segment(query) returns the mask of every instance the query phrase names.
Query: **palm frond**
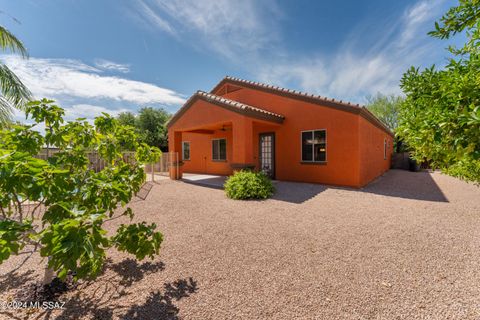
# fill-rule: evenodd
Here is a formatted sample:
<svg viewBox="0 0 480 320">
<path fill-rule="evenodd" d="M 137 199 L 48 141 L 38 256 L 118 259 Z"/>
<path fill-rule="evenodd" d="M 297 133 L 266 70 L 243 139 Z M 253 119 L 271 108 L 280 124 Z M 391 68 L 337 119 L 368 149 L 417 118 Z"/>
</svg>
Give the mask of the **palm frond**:
<svg viewBox="0 0 480 320">
<path fill-rule="evenodd" d="M 28 89 L 16 75 L 4 64 L 0 64 L 0 87 L 1 95 L 16 108 L 22 109 L 28 101 L 32 98 L 32 94 Z"/>
<path fill-rule="evenodd" d="M 16 53 L 20 53 L 23 57 L 28 57 L 28 53 L 22 42 L 13 35 L 12 33 L 2 26 L 0 26 L 0 48 L 2 48 L 5 52 L 5 50 L 9 50 Z"/>
<path fill-rule="evenodd" d="M 11 124 L 12 118 L 12 104 L 7 100 L 3 97 L 0 96 L 0 129 L 4 128 Z"/>
</svg>

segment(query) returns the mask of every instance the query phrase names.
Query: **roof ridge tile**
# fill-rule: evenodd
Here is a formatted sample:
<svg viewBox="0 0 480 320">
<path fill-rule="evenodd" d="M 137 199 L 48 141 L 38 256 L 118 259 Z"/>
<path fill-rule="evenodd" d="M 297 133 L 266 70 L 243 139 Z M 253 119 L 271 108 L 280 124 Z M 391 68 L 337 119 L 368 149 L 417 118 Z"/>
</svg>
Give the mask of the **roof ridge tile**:
<svg viewBox="0 0 480 320">
<path fill-rule="evenodd" d="M 225 80 L 228 80 L 270 90 L 273 90 L 289 94 L 293 96 L 300 97 L 305 97 L 309 98 L 318 102 L 325 102 L 335 104 L 331 107 L 346 108 L 351 109 L 351 112 L 363 114 L 365 118 L 374 124 L 378 126 L 388 133 L 393 136 L 393 134 L 389 128 L 381 121 L 377 117 L 367 110 L 365 106 L 361 105 L 358 103 L 352 103 L 348 101 L 336 100 L 333 98 L 324 97 L 319 95 L 309 94 L 307 92 L 292 90 L 277 86 L 267 84 L 238 78 L 227 75 L 213 88 L 211 92 L 213 92 L 218 89 L 220 85 L 222 85 Z"/>
</svg>

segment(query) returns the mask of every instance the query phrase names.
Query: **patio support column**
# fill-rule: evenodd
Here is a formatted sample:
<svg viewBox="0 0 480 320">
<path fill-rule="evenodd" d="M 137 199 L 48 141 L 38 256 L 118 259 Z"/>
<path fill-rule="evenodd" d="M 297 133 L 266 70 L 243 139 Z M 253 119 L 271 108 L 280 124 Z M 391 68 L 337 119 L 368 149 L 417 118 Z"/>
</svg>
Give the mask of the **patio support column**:
<svg viewBox="0 0 480 320">
<path fill-rule="evenodd" d="M 253 121 L 249 118 L 245 117 L 238 120 L 233 123 L 232 135 L 233 141 L 233 152 L 232 163 L 231 165 L 234 170 L 239 170 L 245 168 L 254 168 L 253 143 Z"/>
<path fill-rule="evenodd" d="M 173 132 L 169 132 L 169 138 L 170 136 L 169 145 L 169 157 L 168 161 L 169 165 L 169 175 L 172 180 L 177 180 L 182 178 L 182 163 L 183 165 L 182 158 L 182 131 L 175 131 Z"/>
</svg>

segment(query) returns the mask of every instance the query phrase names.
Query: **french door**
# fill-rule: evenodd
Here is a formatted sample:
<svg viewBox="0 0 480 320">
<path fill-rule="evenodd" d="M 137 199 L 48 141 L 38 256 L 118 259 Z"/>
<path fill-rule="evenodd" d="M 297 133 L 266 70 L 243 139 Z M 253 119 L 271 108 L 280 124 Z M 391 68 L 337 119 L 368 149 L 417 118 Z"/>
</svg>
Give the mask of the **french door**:
<svg viewBox="0 0 480 320">
<path fill-rule="evenodd" d="M 267 174 L 270 178 L 275 179 L 275 133 L 261 133 L 259 136 L 259 158 L 260 170 Z"/>
</svg>

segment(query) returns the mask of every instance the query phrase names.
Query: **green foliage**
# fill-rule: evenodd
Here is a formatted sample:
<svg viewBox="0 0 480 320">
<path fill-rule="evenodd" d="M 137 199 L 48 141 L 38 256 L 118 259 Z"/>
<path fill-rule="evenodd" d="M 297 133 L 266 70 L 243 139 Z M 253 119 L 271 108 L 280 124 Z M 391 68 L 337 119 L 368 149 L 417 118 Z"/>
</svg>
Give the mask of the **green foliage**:
<svg viewBox="0 0 480 320">
<path fill-rule="evenodd" d="M 0 26 L 0 47 L 4 50 L 8 50 L 12 52 L 21 54 L 24 57 L 28 57 L 28 53 L 22 42 L 17 38 L 8 30 L 2 26 Z"/>
<path fill-rule="evenodd" d="M 400 126 L 397 133 L 413 150 L 414 158 L 419 161 L 426 159 L 430 160 L 433 167 L 441 168 L 446 172 L 458 177 L 480 182 L 480 175 L 474 176 L 480 168 L 480 90 L 478 90 L 478 75 L 480 71 L 480 60 L 473 58 L 458 63 L 454 61 L 444 70 L 427 69 L 421 72 L 412 68 L 405 74 L 402 80 L 402 88 L 407 95 L 407 99 L 402 106 Z"/>
<path fill-rule="evenodd" d="M 395 131 L 398 125 L 398 115 L 400 106 L 404 99 L 403 97 L 392 95 L 384 95 L 378 92 L 377 95 L 367 97 L 367 108 L 389 128 L 390 130 Z"/>
<path fill-rule="evenodd" d="M 224 185 L 225 191 L 228 197 L 236 200 L 255 199 L 265 199 L 273 195 L 275 190 L 271 180 L 262 172 L 255 172 L 247 170 L 241 170 L 243 171 L 238 171 L 228 178 Z"/>
<path fill-rule="evenodd" d="M 163 109 L 156 109 L 149 107 L 145 107 L 140 110 L 137 116 L 129 112 L 120 113 L 117 118 L 120 123 L 135 128 L 135 132 L 138 134 L 140 142 L 145 143 L 150 146 L 155 146 L 162 149 L 166 149 L 168 145 L 168 131 L 166 128 L 166 124 L 172 115 Z"/>
<path fill-rule="evenodd" d="M 459 0 L 459 5 L 455 7 L 450 8 L 448 12 L 440 19 L 440 22 L 435 22 L 435 30 L 429 32 L 429 35 L 442 39 L 447 39 L 465 30 L 468 39 L 463 48 L 458 49 L 454 47 L 449 47 L 450 51 L 455 54 L 467 54 L 469 53 L 478 54 L 478 52 L 480 41 L 480 33 L 479 29 L 480 25 L 480 0 Z"/>
<path fill-rule="evenodd" d="M 130 112 L 121 112 L 117 117 L 118 122 L 122 125 L 127 126 L 135 127 L 136 123 L 136 118 L 134 114 Z"/>
<path fill-rule="evenodd" d="M 161 147 L 165 147 L 168 145 L 167 134 L 168 136 L 168 131 L 165 126 L 167 121 L 170 119 L 171 115 L 166 111 L 162 109 L 156 109 L 149 107 L 145 107 L 140 110 L 138 116 L 137 122 L 137 126 L 140 132 L 142 139 L 142 141 L 151 146 Z"/>
<path fill-rule="evenodd" d="M 406 96 L 406 100 L 401 106 L 399 127 L 397 131 L 398 136 L 405 141 L 413 151 L 413 158 L 419 161 L 429 160 L 432 166 L 441 169 L 448 174 L 470 181 L 480 183 L 480 58 L 478 52 L 478 43 L 471 34 L 468 43 L 463 49 L 458 51 L 463 56 L 456 60 L 452 58 L 448 64 L 442 71 L 432 67 L 421 71 L 413 67 L 405 73 L 401 82 L 401 86 Z M 468 28 L 477 36 L 480 20 L 479 14 L 480 1 L 460 1 L 460 6 L 451 9 L 441 20 L 442 24 L 436 24 L 436 30 L 430 34 L 443 38 L 447 37 Z"/>
<path fill-rule="evenodd" d="M 4 64 L 0 62 L 0 90 L 1 94 L 0 103 L 0 128 L 10 124 L 11 121 L 12 107 L 23 109 L 25 104 L 31 99 L 31 93 L 16 75 Z M 4 51 L 9 51 L 20 54 L 24 57 L 28 56 L 27 51 L 22 42 L 13 35 L 12 33 L 2 26 L 0 26 L 0 49 Z"/>
<path fill-rule="evenodd" d="M 9 258 L 11 254 L 18 254 L 20 249 L 23 248 L 24 245 L 21 240 L 22 237 L 25 236 L 25 232 L 31 230 L 32 226 L 28 221 L 23 224 L 13 220 L 8 219 L 4 220 L 0 220 L 0 262 Z"/>
<path fill-rule="evenodd" d="M 49 258 L 49 266 L 57 272 L 59 277 L 65 277 L 69 271 L 74 271 L 77 278 L 95 277 L 101 269 L 106 257 L 106 250 L 112 247 L 134 254 L 139 260 L 158 253 L 163 236 L 155 230 L 155 225 L 147 226 L 143 223 L 122 226 L 114 235 L 108 235 L 103 226 L 106 221 L 119 217 L 133 219 L 134 213 L 127 205 L 135 194 L 139 191 L 145 180 L 144 164 L 158 159 L 161 153 L 159 149 L 139 142 L 132 128 L 120 125 L 117 120 L 105 114 L 95 119 L 95 127 L 82 119 L 64 124 L 64 111 L 50 100 L 29 102 L 26 112 L 36 123 L 43 123 L 47 129 L 44 136 L 33 130 L 33 126 L 19 125 L 0 131 L 0 263 L 27 245 L 38 247 L 40 255 Z M 102 170 L 95 171 L 90 164 L 89 152 L 97 152 L 106 165 Z M 45 145 L 53 146 L 57 151 L 46 160 L 37 158 L 38 151 Z M 26 201 L 34 202 L 33 210 L 26 210 L 22 204 Z M 135 152 L 133 156 L 128 158 L 123 154 L 127 151 Z"/>
<path fill-rule="evenodd" d="M 48 263 L 49 267 L 56 271 L 59 277 L 63 279 L 67 275 L 69 271 L 74 271 L 77 278 L 95 277 L 102 269 L 103 263 L 106 257 L 105 252 L 110 246 L 110 242 L 106 236 L 106 231 L 102 229 L 102 215 L 93 213 L 89 215 L 84 211 L 69 211 L 67 206 L 66 213 L 63 218 L 48 225 L 40 235 L 40 242 L 42 245 L 40 252 L 41 256 L 50 257 Z"/>
<path fill-rule="evenodd" d="M 137 259 L 143 259 L 147 256 L 153 258 L 154 254 L 158 254 L 161 242 L 164 240 L 161 234 L 154 232 L 156 228 L 155 224 L 148 225 L 144 222 L 136 224 L 126 225 L 122 224 L 117 231 L 117 235 L 113 239 L 114 243 L 118 250 L 127 252 L 136 256 Z"/>
</svg>

